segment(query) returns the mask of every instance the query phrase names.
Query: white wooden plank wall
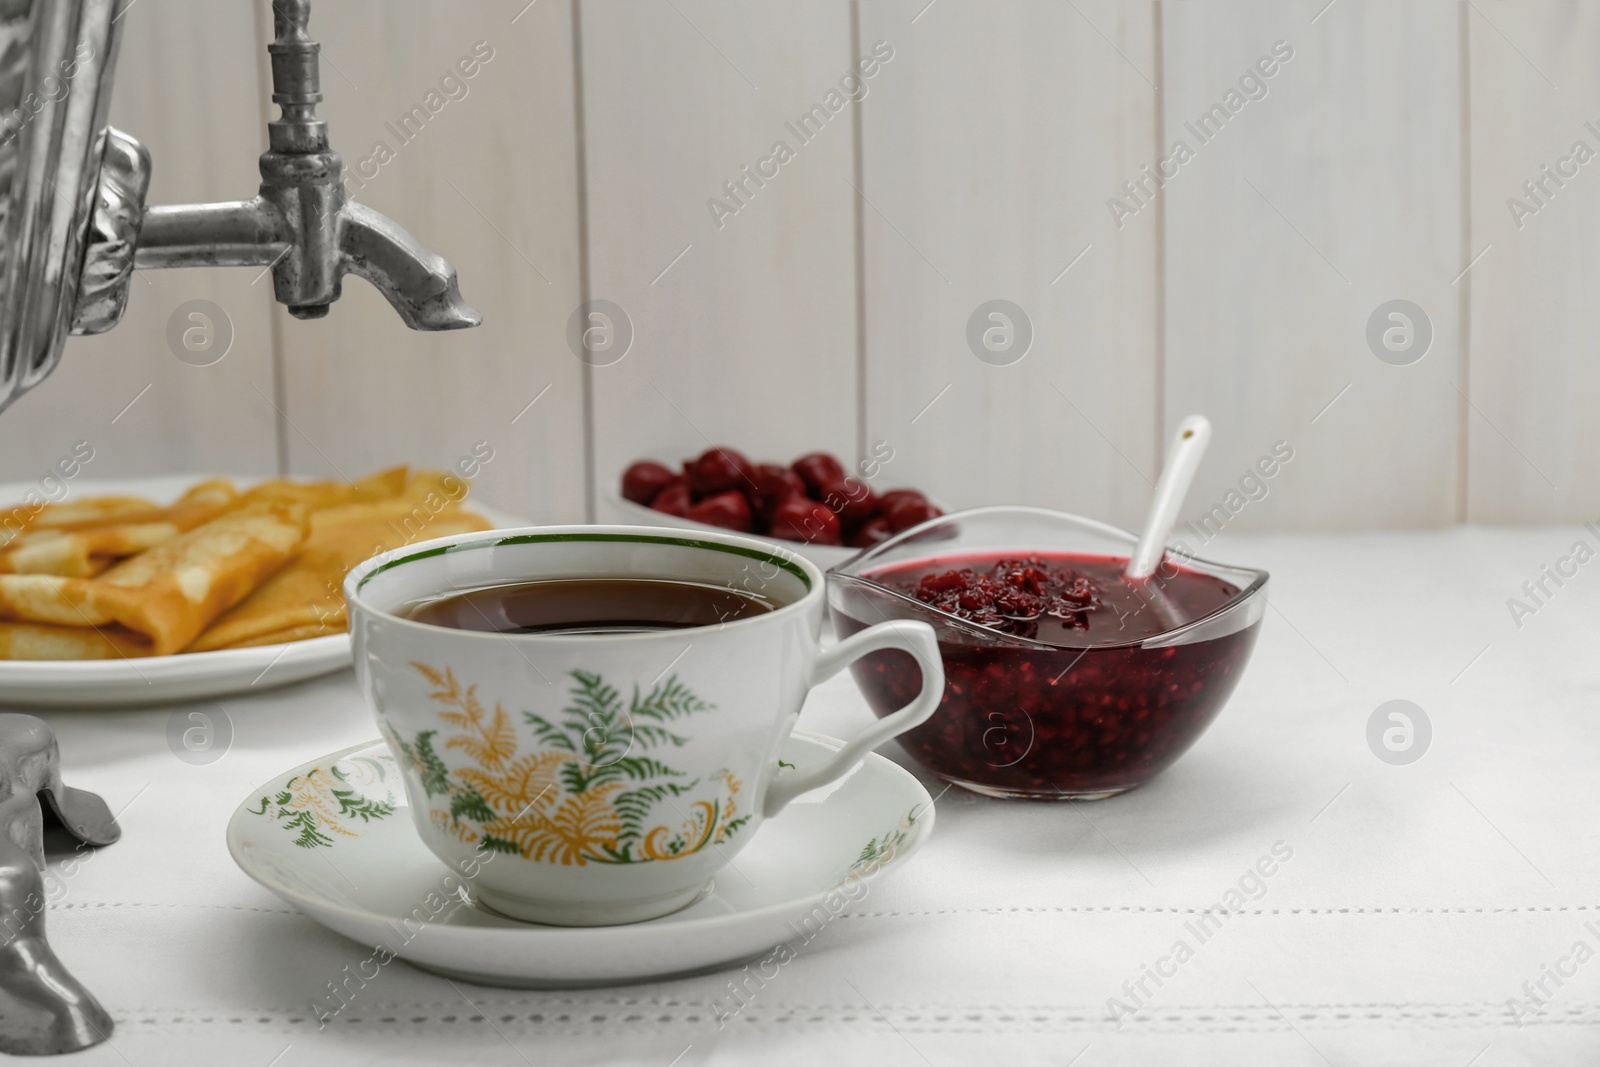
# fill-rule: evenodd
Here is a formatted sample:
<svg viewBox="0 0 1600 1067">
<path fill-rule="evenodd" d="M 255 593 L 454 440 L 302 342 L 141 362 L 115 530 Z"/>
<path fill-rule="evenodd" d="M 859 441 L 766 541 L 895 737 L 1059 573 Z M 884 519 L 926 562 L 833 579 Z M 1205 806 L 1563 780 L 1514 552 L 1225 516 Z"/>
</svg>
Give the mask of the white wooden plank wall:
<svg viewBox="0 0 1600 1067">
<path fill-rule="evenodd" d="M 865 235 L 867 437 L 894 450 L 880 484 L 915 484 L 948 506 L 1030 501 L 1136 525 L 1156 477 L 1159 406 L 1159 224 L 1154 217 L 1119 232 L 1110 225 L 1103 201 L 1154 156 L 1157 72 L 1151 4 L 1043 1 L 997 5 L 977 0 L 870 0 L 861 5 L 861 48 L 883 41 L 894 53 L 864 104 L 862 203 Z M 1023 323 L 979 317 L 980 359 L 968 338 L 969 322 L 981 305 L 1000 298 L 1020 308 L 1032 330 L 1032 346 L 1021 354 Z M 988 329 L 994 351 L 980 342 Z"/>
<path fill-rule="evenodd" d="M 641 455 L 673 461 L 698 454 L 714 442 L 746 450 L 756 459 L 784 462 L 821 447 L 848 457 L 855 451 L 857 426 L 856 275 L 852 209 L 852 114 L 848 104 L 802 128 L 798 120 L 836 88 L 850 65 L 850 8 L 846 0 L 821 0 L 795 5 L 692 0 L 645 4 L 582 0 L 582 19 L 590 297 L 620 306 L 633 324 L 633 346 L 618 362 L 601 355 L 594 364 L 594 456 L 602 519 L 622 468 Z"/>
<path fill-rule="evenodd" d="M 795 6 L 707 0 L 349 0 L 316 5 L 328 118 L 356 197 L 395 217 L 457 265 L 486 326 L 453 335 L 415 335 L 358 279 L 324 321 L 294 322 L 240 269 L 141 273 L 126 321 L 107 337 L 71 341 L 59 372 L 0 419 L 0 478 L 30 478 L 86 438 L 99 476 L 193 470 L 359 472 L 400 460 L 448 466 L 486 439 L 496 451 L 478 486 L 486 499 L 544 522 L 607 516 L 618 470 L 639 454 L 679 460 L 716 441 L 776 460 L 821 447 L 858 459 L 892 452 L 877 485 L 920 484 L 948 506 L 1027 501 L 1136 524 L 1172 425 L 1191 410 L 1209 414 L 1219 431 L 1185 518 L 1231 531 L 1558 522 L 1592 518 L 1600 502 L 1599 375 L 1590 352 L 1598 265 L 1586 237 L 1600 222 L 1599 164 L 1563 164 L 1581 139 L 1600 156 L 1594 99 L 1600 13 L 1565 0 L 1493 4 L 1228 0 L 1202 4 L 1132 0 L 824 0 Z M 264 138 L 267 6 L 162 0 L 129 9 L 113 120 L 153 149 L 155 204 L 249 196 Z M 221 304 L 235 331 L 228 357 L 207 368 L 180 362 L 165 339 L 173 309 L 193 298 Z M 1395 298 L 1421 306 L 1433 333 L 1426 357 L 1403 367 L 1377 358 L 1366 337 L 1374 310 Z M 632 336 L 626 355 L 572 352 L 568 327 L 585 299 L 619 305 Z M 1020 360 L 967 340 L 974 311 L 996 298 L 1021 307 L 1033 340 Z M 399 137 L 393 126 L 432 90 L 445 98 L 420 134 Z M 1227 113 L 1220 132 L 1189 129 L 1217 104 Z M 468 79 L 455 66 L 476 48 L 494 50 Z M 1187 157 L 1151 179 L 1183 140 Z M 1542 166 L 1580 168 L 1556 185 Z M 1540 209 L 1513 219 L 1508 197 Z M 1244 481 L 1268 457 L 1273 476 Z"/>
<path fill-rule="evenodd" d="M 1181 140 L 1195 153 L 1166 187 L 1166 424 L 1196 410 L 1211 418 L 1217 433 L 1187 510 L 1189 519 L 1221 506 L 1191 545 L 1220 529 L 1348 529 L 1375 526 L 1437 526 L 1455 521 L 1459 507 L 1461 341 L 1459 288 L 1452 283 L 1469 259 L 1463 249 L 1461 6 L 1451 3 L 1398 4 L 1359 0 L 1332 5 L 1242 0 L 1225 4 L 1164 4 L 1164 156 Z M 1419 305 L 1432 323 L 1432 347 L 1418 362 L 1398 367 L 1379 360 L 1366 341 L 1367 320 L 1380 305 L 1396 298 Z M 1267 480 L 1255 468 L 1281 440 L 1294 456 Z M 1206 127 L 1199 124 L 1213 107 L 1225 108 Z"/>
<path fill-rule="evenodd" d="M 1478 4 L 1471 14 L 1472 230 L 1475 253 L 1488 249 L 1472 272 L 1471 394 L 1475 405 L 1468 495 L 1471 521 L 1501 523 L 1592 521 L 1600 510 L 1600 361 L 1594 341 L 1600 329 L 1600 262 L 1593 239 L 1600 230 L 1600 162 L 1577 163 L 1574 147 L 1581 140 L 1591 154 L 1600 153 L 1600 110 L 1593 106 L 1600 83 L 1600 8 L 1588 3 L 1541 0 L 1534 3 Z M 1577 173 L 1548 179 L 1546 168 Z M 1526 182 L 1542 182 L 1530 197 Z"/>
</svg>

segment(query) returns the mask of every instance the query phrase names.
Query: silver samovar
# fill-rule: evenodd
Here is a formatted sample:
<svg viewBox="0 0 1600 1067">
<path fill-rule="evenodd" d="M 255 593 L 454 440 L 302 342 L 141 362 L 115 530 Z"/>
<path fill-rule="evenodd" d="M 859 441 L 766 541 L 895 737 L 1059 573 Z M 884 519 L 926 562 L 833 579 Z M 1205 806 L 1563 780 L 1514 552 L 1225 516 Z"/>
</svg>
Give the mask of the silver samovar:
<svg viewBox="0 0 1600 1067">
<path fill-rule="evenodd" d="M 271 268 L 276 299 L 298 318 L 320 318 L 340 295 L 342 276 L 353 273 L 378 287 L 407 325 L 420 331 L 475 327 L 482 317 L 460 297 L 455 269 L 388 217 L 345 197 L 342 159 L 330 148 L 326 123 L 315 114 L 320 94 L 319 45 L 307 34 L 310 0 L 274 0 L 275 39 L 268 47 L 279 119 L 269 122 L 269 150 L 260 157 L 261 187 L 250 200 L 179 206 L 145 206 L 152 160 L 139 141 L 106 124 L 122 15 L 129 0 L 0 0 L 0 410 L 42 380 L 57 365 L 67 334 L 101 334 L 116 325 L 124 311 L 133 269 L 211 265 Z"/>
</svg>

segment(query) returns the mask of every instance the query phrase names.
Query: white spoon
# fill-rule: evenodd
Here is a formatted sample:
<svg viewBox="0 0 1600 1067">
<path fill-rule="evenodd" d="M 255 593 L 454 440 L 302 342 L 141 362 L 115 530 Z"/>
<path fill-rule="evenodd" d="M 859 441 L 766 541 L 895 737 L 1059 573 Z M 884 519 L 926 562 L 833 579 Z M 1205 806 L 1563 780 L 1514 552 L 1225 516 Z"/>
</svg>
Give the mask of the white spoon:
<svg viewBox="0 0 1600 1067">
<path fill-rule="evenodd" d="M 1154 573 L 1164 557 L 1165 547 L 1212 435 L 1212 426 L 1203 415 L 1191 415 L 1181 421 L 1173 438 L 1139 542 L 1124 571 L 1124 577 L 1131 581 L 1141 581 Z"/>
</svg>

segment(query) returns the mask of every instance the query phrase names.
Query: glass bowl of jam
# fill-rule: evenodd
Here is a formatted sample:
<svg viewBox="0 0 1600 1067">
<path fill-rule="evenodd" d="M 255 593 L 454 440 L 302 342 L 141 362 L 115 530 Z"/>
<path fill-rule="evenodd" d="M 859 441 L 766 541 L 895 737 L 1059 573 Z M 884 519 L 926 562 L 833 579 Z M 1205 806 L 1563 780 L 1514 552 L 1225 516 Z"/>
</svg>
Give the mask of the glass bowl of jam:
<svg viewBox="0 0 1600 1067">
<path fill-rule="evenodd" d="M 882 620 L 907 619 L 929 622 L 938 635 L 946 677 L 944 701 L 931 719 L 898 739 L 924 767 L 947 781 L 989 796 L 1040 799 L 1103 799 L 1137 787 L 1167 767 L 1194 743 L 1232 694 L 1253 649 L 1266 608 L 1267 572 L 1206 562 L 1170 548 L 1154 576 L 1131 582 L 1121 573 L 1139 539 L 1132 533 L 1078 516 L 1037 508 L 1003 506 L 974 509 L 931 520 L 858 555 L 828 572 L 830 614 L 841 639 Z M 920 691 L 920 670 L 904 652 L 883 651 L 858 659 L 851 669 L 873 712 L 886 717 Z"/>
</svg>

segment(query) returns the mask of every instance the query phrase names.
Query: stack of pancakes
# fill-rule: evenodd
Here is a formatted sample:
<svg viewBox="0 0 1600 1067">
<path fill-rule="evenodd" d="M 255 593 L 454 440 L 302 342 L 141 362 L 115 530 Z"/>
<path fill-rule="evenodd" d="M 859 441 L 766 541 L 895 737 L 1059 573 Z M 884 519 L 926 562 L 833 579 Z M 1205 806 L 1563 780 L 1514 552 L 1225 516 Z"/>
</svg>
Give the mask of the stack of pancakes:
<svg viewBox="0 0 1600 1067">
<path fill-rule="evenodd" d="M 241 492 L 226 480 L 204 481 L 167 507 L 134 497 L 99 497 L 0 514 L 0 659 L 83 660 L 172 654 L 276 644 L 345 632 L 348 624 L 340 585 L 348 569 L 370 556 L 417 541 L 491 528 L 486 519 L 461 507 L 469 485 L 454 475 L 398 467 L 352 482 L 268 481 Z"/>
</svg>

